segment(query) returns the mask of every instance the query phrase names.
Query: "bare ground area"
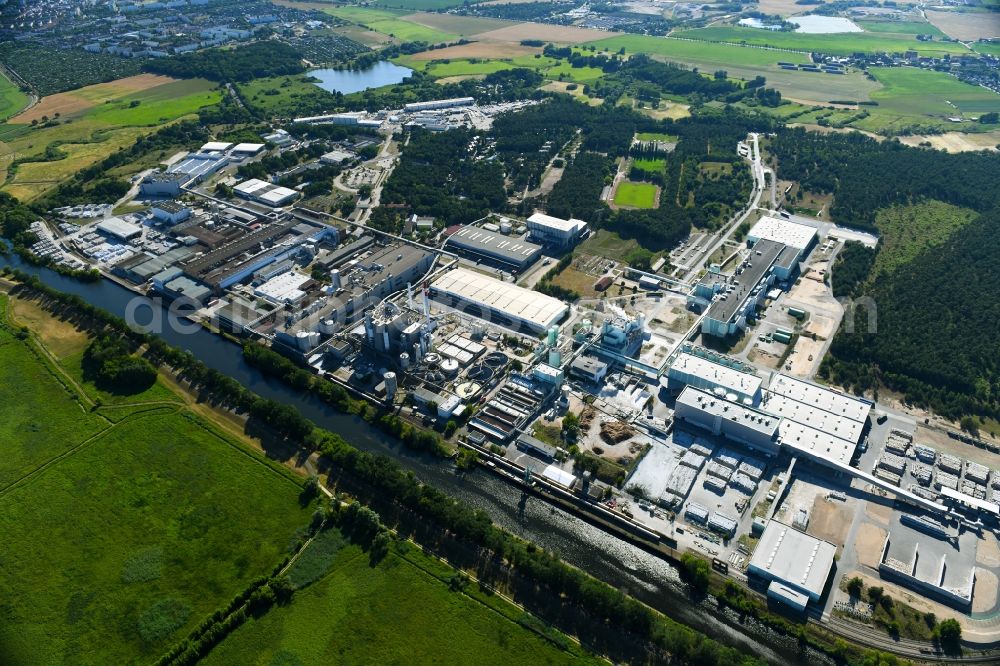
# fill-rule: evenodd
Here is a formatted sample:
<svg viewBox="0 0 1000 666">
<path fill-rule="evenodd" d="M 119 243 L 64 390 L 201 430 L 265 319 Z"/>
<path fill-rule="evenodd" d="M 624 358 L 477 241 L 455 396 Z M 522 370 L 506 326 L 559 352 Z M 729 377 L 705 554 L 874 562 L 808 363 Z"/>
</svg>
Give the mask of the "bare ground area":
<svg viewBox="0 0 1000 666">
<path fill-rule="evenodd" d="M 852 521 L 852 515 L 844 503 L 829 500 L 821 496 L 817 496 L 813 504 L 810 521 L 807 532 L 812 535 L 841 547 L 844 543 Z"/>
<path fill-rule="evenodd" d="M 11 119 L 12 122 L 29 123 L 34 120 L 42 121 L 43 115 L 51 118 L 58 114 L 62 116 L 71 116 L 103 103 L 107 99 L 114 98 L 132 92 L 138 92 L 176 81 L 172 77 L 150 74 L 138 75 L 44 97 L 37 104 Z"/>
<path fill-rule="evenodd" d="M 887 531 L 869 523 L 864 523 L 858 528 L 854 542 L 854 547 L 858 562 L 865 566 L 877 569 Z"/>
<path fill-rule="evenodd" d="M 926 11 L 927 20 L 950 37 L 964 41 L 972 41 L 985 38 L 1000 38 L 1000 17 L 989 13 L 942 11 Z"/>
<path fill-rule="evenodd" d="M 791 16 L 797 14 L 807 13 L 813 6 L 799 4 L 794 0 L 761 0 L 759 4 L 759 11 L 766 14 L 771 15 Z M 817 5 L 822 3 L 816 2 Z"/>
<path fill-rule="evenodd" d="M 617 36 L 621 33 L 582 28 L 570 26 L 562 26 L 532 23 L 525 23 L 478 34 L 478 39 L 519 43 L 522 40 L 534 39 L 566 44 L 575 44 Z"/>
<path fill-rule="evenodd" d="M 998 593 L 998 585 L 1000 582 L 994 573 L 977 566 L 975 573 L 975 580 L 973 592 L 972 612 L 984 612 L 992 610 L 996 604 Z"/>
<path fill-rule="evenodd" d="M 976 554 L 976 562 L 981 565 L 993 568 L 1000 567 L 1000 543 L 999 545 L 997 539 L 991 532 L 984 532 L 984 536 L 979 542 Z"/>
<path fill-rule="evenodd" d="M 949 132 L 944 134 L 928 136 L 922 135 L 899 137 L 901 143 L 912 146 L 917 146 L 925 142 L 929 142 L 933 148 L 952 153 L 986 150 L 996 150 L 996 146 L 1000 144 L 1000 131 L 971 134 L 956 132 Z"/>
<path fill-rule="evenodd" d="M 891 506 L 883 505 L 871 501 L 867 503 L 865 511 L 867 516 L 877 522 L 883 525 L 888 525 L 892 515 L 892 510 Z"/>
<path fill-rule="evenodd" d="M 541 48 L 523 46 L 519 44 L 514 44 L 478 41 L 472 43 L 421 52 L 411 56 L 414 61 L 423 61 L 453 59 L 484 58 L 489 59 L 504 59 L 541 53 Z"/>
<path fill-rule="evenodd" d="M 914 441 L 934 448 L 941 453 L 947 453 L 985 465 L 992 468 L 998 467 L 998 456 L 985 449 L 981 449 L 952 438 L 944 432 L 928 428 L 923 425 L 921 419 L 914 435 Z"/>
<path fill-rule="evenodd" d="M 460 75 L 445 77 L 435 80 L 435 83 L 441 85 L 445 85 L 453 83 L 458 83 L 467 80 L 481 80 L 485 78 L 486 74 L 471 74 L 469 75 Z"/>
<path fill-rule="evenodd" d="M 10 298 L 10 306 L 15 319 L 27 326 L 38 335 L 42 342 L 58 360 L 82 350 L 88 343 L 88 335 L 75 327 L 72 323 L 55 318 L 47 311 L 34 301 L 18 298 Z"/>
</svg>

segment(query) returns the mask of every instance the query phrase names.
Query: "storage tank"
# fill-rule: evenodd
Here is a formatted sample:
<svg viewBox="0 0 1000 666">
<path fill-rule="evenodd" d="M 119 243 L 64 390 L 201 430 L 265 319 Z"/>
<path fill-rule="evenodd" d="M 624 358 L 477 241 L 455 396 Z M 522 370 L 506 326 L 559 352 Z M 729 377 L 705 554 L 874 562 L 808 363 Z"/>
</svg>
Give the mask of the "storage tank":
<svg viewBox="0 0 1000 666">
<path fill-rule="evenodd" d="M 449 358 L 444 360 L 439 364 L 442 371 L 446 376 L 453 377 L 457 375 L 459 368 L 459 363 L 454 359 Z"/>
<path fill-rule="evenodd" d="M 331 281 L 333 289 L 339 289 L 342 285 L 341 281 L 341 277 L 339 269 L 333 269 L 330 274 Z"/>
<path fill-rule="evenodd" d="M 571 390 L 569 385 L 564 384 L 561 388 L 561 399 L 563 403 L 568 403 L 571 394 Z"/>
<path fill-rule="evenodd" d="M 424 357 L 425 362 L 430 365 L 434 365 L 438 363 L 441 359 L 440 354 L 432 352 L 431 353 L 427 353 Z"/>
<path fill-rule="evenodd" d="M 299 331 L 296 335 L 296 342 L 299 349 L 306 351 L 316 346 L 319 342 L 319 332 Z"/>
<path fill-rule="evenodd" d="M 555 349 L 549 350 L 548 361 L 548 365 L 558 369 L 562 365 L 561 358 L 561 352 Z"/>
<path fill-rule="evenodd" d="M 410 356 L 407 352 L 402 352 L 399 357 L 399 364 L 401 368 L 405 370 L 409 367 L 410 363 Z"/>
<path fill-rule="evenodd" d="M 319 326 L 319 332 L 325 335 L 330 335 L 334 333 L 336 329 L 336 320 L 327 318 L 320 321 Z"/>
<path fill-rule="evenodd" d="M 509 220 L 501 220 L 500 227 L 500 232 L 503 234 L 508 235 L 512 232 L 513 226 Z"/>
<path fill-rule="evenodd" d="M 548 334 L 547 341 L 549 346 L 555 346 L 558 341 L 559 330 L 557 326 L 553 326 L 548 330 Z"/>
<path fill-rule="evenodd" d="M 387 400 L 393 400 L 398 388 L 396 374 L 390 371 L 383 375 Z"/>
<path fill-rule="evenodd" d="M 412 358 L 415 363 L 420 363 L 422 359 L 421 348 L 419 342 L 415 342 L 413 345 L 413 351 Z"/>
</svg>

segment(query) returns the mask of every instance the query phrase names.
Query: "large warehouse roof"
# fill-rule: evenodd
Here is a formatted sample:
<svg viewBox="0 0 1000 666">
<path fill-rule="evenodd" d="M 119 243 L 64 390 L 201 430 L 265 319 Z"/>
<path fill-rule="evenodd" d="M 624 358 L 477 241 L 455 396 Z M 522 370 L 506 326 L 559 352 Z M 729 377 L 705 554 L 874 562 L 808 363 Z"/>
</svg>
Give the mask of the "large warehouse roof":
<svg viewBox="0 0 1000 666">
<path fill-rule="evenodd" d="M 759 376 L 743 372 L 739 370 L 687 352 L 683 352 L 677 356 L 670 369 L 670 374 L 683 373 L 697 377 L 716 386 L 724 388 L 728 392 L 732 391 L 742 395 L 752 396 L 760 389 L 762 380 Z"/>
<path fill-rule="evenodd" d="M 753 241 L 764 240 L 769 240 L 793 247 L 801 251 L 809 246 L 818 231 L 813 227 L 773 217 L 765 216 L 760 219 L 749 232 L 747 237 Z"/>
<path fill-rule="evenodd" d="M 870 402 L 857 398 L 814 384 L 782 374 L 777 374 L 768 388 L 770 393 L 787 397 L 791 399 L 857 422 L 864 423 L 868 416 L 871 406 Z"/>
<path fill-rule="evenodd" d="M 465 268 L 457 268 L 439 277 L 432 285 L 433 289 L 447 294 L 473 304 L 498 311 L 531 324 L 539 328 L 546 328 L 559 320 L 569 308 L 566 304 L 552 297 L 511 284 Z"/>
<path fill-rule="evenodd" d="M 531 263 L 540 255 L 542 249 L 539 245 L 496 232 L 491 232 L 479 227 L 465 226 L 450 236 L 450 243 L 459 247 L 478 254 L 483 254 L 495 257 L 506 263 L 514 264 L 519 266 Z"/>
<path fill-rule="evenodd" d="M 747 406 L 721 398 L 716 397 L 709 393 L 691 386 L 686 386 L 677 399 L 675 405 L 679 408 L 686 406 L 712 417 L 720 417 L 724 420 L 736 423 L 757 433 L 767 439 L 771 439 L 778 430 L 781 419 L 775 416 Z"/>
<path fill-rule="evenodd" d="M 789 526 L 772 519 L 767 525 L 754 552 L 749 565 L 753 572 L 773 580 L 777 580 L 797 590 L 808 593 L 812 599 L 818 599 L 822 594 L 834 563 L 835 545 L 808 535 Z"/>
</svg>

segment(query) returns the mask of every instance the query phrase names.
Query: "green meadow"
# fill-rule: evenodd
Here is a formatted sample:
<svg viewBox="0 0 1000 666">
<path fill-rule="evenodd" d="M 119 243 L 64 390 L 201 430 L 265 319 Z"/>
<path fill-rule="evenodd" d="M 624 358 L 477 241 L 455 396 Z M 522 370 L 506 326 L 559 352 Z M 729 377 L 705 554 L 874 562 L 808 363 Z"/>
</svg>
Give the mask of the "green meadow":
<svg viewBox="0 0 1000 666">
<path fill-rule="evenodd" d="M 335 663 L 340 664 L 601 664 L 562 635 L 531 619 L 505 600 L 481 590 L 477 583 L 469 583 L 461 590 L 450 584 L 454 571 L 406 542 L 373 567 L 368 555 L 355 546 L 333 538 L 331 544 L 320 544 L 330 561 L 325 573 L 317 570 L 316 562 L 309 563 L 310 577 L 319 579 L 296 592 L 290 605 L 275 608 L 259 619 L 251 619 L 210 652 L 202 662 L 205 666 L 235 664 L 250 665 Z M 525 625 L 537 627 L 545 636 L 527 629 Z M 295 567 L 288 573 L 291 580 L 297 579 Z"/>
<path fill-rule="evenodd" d="M 946 36 L 938 28 L 929 22 L 917 21 L 886 21 L 863 20 L 855 22 L 867 32 L 899 34 L 908 35 L 933 35 L 936 37 L 941 37 Z"/>
<path fill-rule="evenodd" d="M 0 398 L 7 407 L 0 445 L 0 530 L 5 538 L 0 575 L 0 653 L 8 664 L 74 663 L 93 664 L 151 662 L 254 579 L 270 571 L 286 553 L 296 532 L 308 522 L 312 508 L 299 504 L 300 479 L 227 436 L 183 407 L 178 397 L 159 384 L 139 395 L 117 397 L 115 405 L 93 403 L 102 394 L 85 382 L 78 370 L 81 343 L 64 347 L 54 361 L 35 338 L 18 339 L 6 315 L 7 297 L 2 298 L 4 329 L 0 333 Z"/>
<path fill-rule="evenodd" d="M 21 111 L 29 102 L 28 95 L 23 92 L 20 88 L 4 75 L 0 72 L 0 123 Z"/>
<path fill-rule="evenodd" d="M 924 55 L 939 57 L 943 54 L 960 54 L 968 51 L 959 43 L 934 41 L 927 42 L 919 41 L 909 35 L 898 35 L 890 33 L 852 33 L 814 34 L 787 32 L 778 32 L 738 26 L 717 26 L 679 31 L 677 37 L 717 42 L 726 42 L 796 50 L 804 52 L 817 51 L 834 55 L 849 55 L 856 52 L 875 53 L 880 52 L 897 53 L 912 50 Z"/>
</svg>

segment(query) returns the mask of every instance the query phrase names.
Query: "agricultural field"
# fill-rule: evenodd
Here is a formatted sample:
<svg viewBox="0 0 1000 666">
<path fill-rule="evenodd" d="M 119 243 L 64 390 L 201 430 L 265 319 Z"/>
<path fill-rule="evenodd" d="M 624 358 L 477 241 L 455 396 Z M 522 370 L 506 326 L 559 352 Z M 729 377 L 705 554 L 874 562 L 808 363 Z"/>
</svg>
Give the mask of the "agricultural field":
<svg viewBox="0 0 1000 666">
<path fill-rule="evenodd" d="M 458 34 L 438 30 L 422 25 L 408 21 L 403 18 L 406 12 L 383 9 L 372 9 L 353 6 L 338 6 L 325 8 L 324 12 L 333 16 L 365 26 L 379 33 L 393 37 L 401 41 L 423 41 L 434 43 L 453 41 L 459 38 Z"/>
<path fill-rule="evenodd" d="M 23 200 L 30 200 L 53 188 L 72 174 L 99 161 L 120 148 L 131 144 L 137 138 L 173 121 L 192 116 L 200 109 L 218 102 L 222 95 L 211 82 L 201 79 L 180 80 L 150 75 L 141 75 L 104 84 L 99 84 L 44 98 L 35 106 L 0 127 L 0 172 L 4 177 L 3 190 Z M 30 161 L 44 156 L 49 147 L 55 152 L 54 159 Z M 13 175 L 8 168 L 15 159 L 22 161 Z"/>
<path fill-rule="evenodd" d="M 833 55 L 849 55 L 856 52 L 874 53 L 878 52 L 901 53 L 912 49 L 922 55 L 939 57 L 943 54 L 960 54 L 968 51 L 961 44 L 940 41 L 924 42 L 906 35 L 862 33 L 811 34 L 787 32 L 776 32 L 736 26 L 719 26 L 679 31 L 675 34 L 679 37 L 716 42 L 729 42 L 796 50 L 804 52 L 817 51 Z"/>
<path fill-rule="evenodd" d="M 617 206 L 629 208 L 648 209 L 656 208 L 658 193 L 658 187 L 650 183 L 640 183 L 629 181 L 623 181 L 618 185 L 614 197 L 614 202 Z"/>
<path fill-rule="evenodd" d="M 934 200 L 929 200 L 914 204 L 899 205 L 877 211 L 876 224 L 881 232 L 882 244 L 872 271 L 872 277 L 887 274 L 907 265 L 923 252 L 942 245 L 954 233 L 973 220 L 977 215 L 976 211 Z"/>
<path fill-rule="evenodd" d="M 297 591 L 290 605 L 274 608 L 261 618 L 249 620 L 209 653 L 202 664 L 242 664 L 249 665 L 327 663 L 354 664 L 430 663 L 452 664 L 489 663 L 538 664 L 599 663 L 557 632 L 548 630 L 544 638 L 526 628 L 523 624 L 545 628 L 502 599 L 482 592 L 476 583 L 468 583 L 461 591 L 448 588 L 454 570 L 405 543 L 394 549 L 379 563 L 372 567 L 369 556 L 354 545 L 340 545 L 335 542 L 325 549 L 331 553 L 327 572 L 315 582 Z M 288 575 L 294 581 L 298 575 L 294 567 Z"/>
<path fill-rule="evenodd" d="M 872 99 L 878 102 L 879 106 L 870 108 L 872 117 L 852 125 L 859 128 L 876 130 L 887 127 L 891 128 L 932 121 L 942 124 L 947 123 L 946 119 L 953 116 L 974 116 L 993 111 L 1000 111 L 1000 95 L 986 89 L 965 83 L 948 74 L 912 68 L 873 68 L 869 70 L 884 87 L 872 93 Z"/>
<path fill-rule="evenodd" d="M 934 35 L 936 38 L 946 36 L 939 29 L 932 24 L 924 21 L 903 21 L 891 20 L 887 21 L 875 20 L 861 20 L 855 22 L 867 32 L 880 33 L 885 33 L 909 35 Z"/>
<path fill-rule="evenodd" d="M 773 51 L 725 43 L 700 42 L 639 35 L 627 35 L 593 42 L 593 47 L 613 53 L 624 47 L 628 53 L 646 53 L 658 60 L 675 63 L 704 71 L 725 70 L 731 79 L 750 80 L 758 76 L 765 76 L 768 86 L 777 89 L 786 97 L 812 104 L 824 104 L 833 99 L 847 99 L 868 100 L 871 91 L 877 88 L 878 84 L 867 79 L 861 71 L 851 71 L 844 75 L 833 75 L 780 69 L 778 62 L 801 64 L 809 62 L 806 54 Z"/>
<path fill-rule="evenodd" d="M 7 119 L 21 111 L 29 102 L 28 96 L 15 84 L 0 71 L 0 122 L 6 121 Z"/>
<path fill-rule="evenodd" d="M 518 26 L 518 22 L 499 19 L 470 16 L 462 16 L 458 15 L 420 12 L 403 16 L 403 20 L 435 30 L 447 33 L 453 33 L 463 37 L 477 36 L 488 32 Z"/>
<path fill-rule="evenodd" d="M 1000 27 L 996 18 L 996 14 L 984 11 L 945 11 L 927 10 L 926 15 L 928 20 L 935 25 L 943 32 L 953 38 L 965 41 L 973 41 L 979 39 L 1000 39 Z"/>
<path fill-rule="evenodd" d="M 641 35 L 623 35 L 595 41 L 588 43 L 601 51 L 617 52 L 622 47 L 629 53 L 644 53 L 654 56 L 662 56 L 666 61 L 688 63 L 699 63 L 706 69 L 710 67 L 728 69 L 731 64 L 738 63 L 743 66 L 774 66 L 777 70 L 777 61 L 804 64 L 810 61 L 807 54 L 786 53 L 743 47 L 737 44 L 731 44 L 693 41 Z"/>
<path fill-rule="evenodd" d="M 286 471 L 236 442 L 179 405 L 177 396 L 164 403 L 161 393 L 133 395 L 129 406 L 89 408 L 91 388 L 59 370 L 31 342 L 13 338 L 9 328 L 0 333 L 0 352 L 6 369 L 19 371 L 17 379 L 0 383 L 3 404 L 20 406 L 9 414 L 24 425 L 2 438 L 4 474 L 10 474 L 11 462 L 20 468 L 21 480 L 0 488 L 0 528 L 4 535 L 4 566 L 0 571 L 0 593 L 6 601 L 0 612 L 0 644 L 7 663 L 67 663 L 92 664 L 150 662 L 254 579 L 267 572 L 283 557 L 295 533 L 307 524 L 313 508 L 299 504 L 300 482 Z M 60 333 L 68 325 L 50 318 L 42 340 L 52 340 L 61 362 L 71 363 L 87 339 Z M 253 521 L 245 520 L 248 505 L 253 507 Z M 14 302 L 15 315 L 20 314 L 19 301 Z"/>
<path fill-rule="evenodd" d="M 979 53 L 1000 57 L 1000 41 L 995 41 L 993 42 L 977 42 L 972 45 L 973 50 Z"/>
</svg>

